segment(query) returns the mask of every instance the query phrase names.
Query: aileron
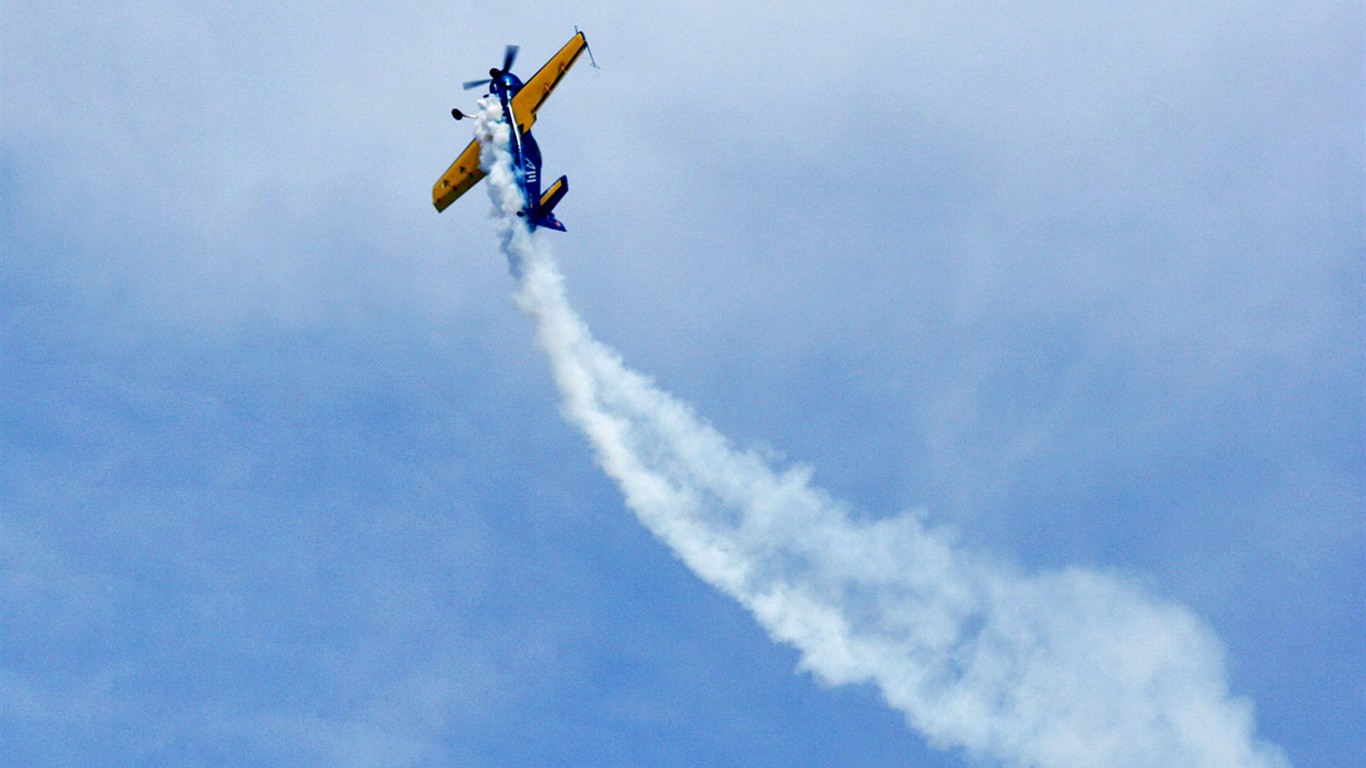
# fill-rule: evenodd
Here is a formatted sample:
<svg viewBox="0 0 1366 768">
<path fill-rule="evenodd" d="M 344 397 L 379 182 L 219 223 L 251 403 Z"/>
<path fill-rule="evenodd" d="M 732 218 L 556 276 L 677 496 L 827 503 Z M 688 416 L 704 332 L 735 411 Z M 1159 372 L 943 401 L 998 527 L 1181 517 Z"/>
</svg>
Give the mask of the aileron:
<svg viewBox="0 0 1366 768">
<path fill-rule="evenodd" d="M 438 212 L 444 211 L 452 203 L 481 180 L 485 174 L 479 165 L 481 145 L 477 140 L 471 142 L 433 187 L 433 202 Z"/>
<path fill-rule="evenodd" d="M 580 32 L 561 48 L 526 84 L 513 98 L 512 105 L 523 131 L 528 130 L 535 121 L 536 114 L 542 104 L 587 47 L 585 36 Z"/>
</svg>

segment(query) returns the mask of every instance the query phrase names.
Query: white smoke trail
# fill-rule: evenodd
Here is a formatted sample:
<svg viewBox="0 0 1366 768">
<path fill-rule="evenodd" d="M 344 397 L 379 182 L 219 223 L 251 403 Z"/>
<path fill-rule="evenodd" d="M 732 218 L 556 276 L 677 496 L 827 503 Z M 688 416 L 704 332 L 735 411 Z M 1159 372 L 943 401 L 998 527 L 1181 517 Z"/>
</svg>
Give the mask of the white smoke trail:
<svg viewBox="0 0 1366 768">
<path fill-rule="evenodd" d="M 1189 766 L 1196 768 L 1281 768 L 1290 765 L 1278 748 L 1255 738 L 1251 704 L 1227 692 L 1220 643 L 1188 609 L 1155 599 L 1119 576 L 1080 568 L 1028 575 L 964 549 L 910 515 L 872 522 L 851 519 L 846 506 L 811 485 L 804 469 L 777 471 L 752 452 L 739 450 L 685 406 L 624 365 L 616 352 L 596 341 L 566 301 L 562 278 L 552 258 L 515 214 L 522 204 L 508 164 L 507 130 L 494 103 L 484 108 L 477 124 L 504 250 L 518 283 L 516 302 L 537 324 L 538 341 L 552 364 L 564 415 L 588 437 L 600 467 L 617 482 L 636 516 L 696 574 L 749 608 L 773 638 L 798 648 L 802 667 L 830 684 L 872 683 L 932 744 L 1005 765 L 1050 768 Z"/>
</svg>

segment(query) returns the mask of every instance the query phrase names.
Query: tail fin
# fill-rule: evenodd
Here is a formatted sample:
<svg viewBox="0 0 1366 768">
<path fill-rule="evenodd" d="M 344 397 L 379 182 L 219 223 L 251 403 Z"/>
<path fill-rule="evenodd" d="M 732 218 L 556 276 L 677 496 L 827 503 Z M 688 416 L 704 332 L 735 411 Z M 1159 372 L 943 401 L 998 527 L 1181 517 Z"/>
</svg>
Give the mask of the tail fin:
<svg viewBox="0 0 1366 768">
<path fill-rule="evenodd" d="M 542 194 L 537 210 L 536 226 L 564 232 L 566 227 L 553 215 L 553 209 L 563 198 L 568 190 L 567 176 L 561 176 Z"/>
</svg>

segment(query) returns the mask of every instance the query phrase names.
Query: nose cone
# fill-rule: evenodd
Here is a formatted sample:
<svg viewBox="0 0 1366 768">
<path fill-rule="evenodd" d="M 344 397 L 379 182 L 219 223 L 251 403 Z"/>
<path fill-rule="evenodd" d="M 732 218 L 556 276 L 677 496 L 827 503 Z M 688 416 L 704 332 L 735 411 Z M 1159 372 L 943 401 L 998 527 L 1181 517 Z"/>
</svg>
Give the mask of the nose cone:
<svg viewBox="0 0 1366 768">
<path fill-rule="evenodd" d="M 496 80 L 507 93 L 509 96 L 513 95 L 523 87 L 523 82 L 516 76 L 509 72 L 502 72 Z"/>
<path fill-rule="evenodd" d="M 504 98 L 512 98 L 523 86 L 523 82 L 512 73 L 495 70 L 489 86 L 489 93 Z"/>
</svg>

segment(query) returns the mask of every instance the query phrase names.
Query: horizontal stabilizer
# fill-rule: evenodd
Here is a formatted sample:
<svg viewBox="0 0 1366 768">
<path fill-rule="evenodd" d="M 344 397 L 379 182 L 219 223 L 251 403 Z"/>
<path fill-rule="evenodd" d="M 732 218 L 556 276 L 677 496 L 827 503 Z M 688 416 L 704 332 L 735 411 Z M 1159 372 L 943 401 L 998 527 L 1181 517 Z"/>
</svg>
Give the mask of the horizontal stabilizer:
<svg viewBox="0 0 1366 768">
<path fill-rule="evenodd" d="M 542 194 L 537 210 L 537 226 L 564 232 L 566 227 L 553 216 L 553 209 L 563 198 L 568 190 L 567 176 L 561 176 Z"/>
</svg>

